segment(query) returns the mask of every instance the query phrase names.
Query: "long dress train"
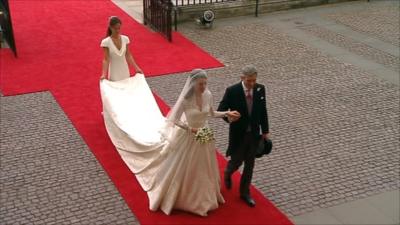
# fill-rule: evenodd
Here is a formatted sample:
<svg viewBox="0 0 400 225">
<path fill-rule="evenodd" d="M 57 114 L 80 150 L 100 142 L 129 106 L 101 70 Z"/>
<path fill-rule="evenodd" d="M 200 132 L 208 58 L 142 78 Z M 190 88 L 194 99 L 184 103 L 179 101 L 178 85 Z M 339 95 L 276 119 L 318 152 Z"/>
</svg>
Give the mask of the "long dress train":
<svg viewBox="0 0 400 225">
<path fill-rule="evenodd" d="M 142 187 L 147 192 L 149 199 L 149 209 L 154 210 L 161 209 L 165 214 L 170 214 L 173 209 L 178 209 L 194 213 L 205 217 L 208 211 L 216 209 L 220 203 L 225 203 L 220 191 L 220 178 L 216 156 L 215 145 L 213 141 L 203 144 L 195 140 L 194 134 L 180 126 L 174 126 L 170 138 L 165 138 L 161 132 L 166 122 L 143 75 L 138 73 L 136 76 L 116 82 L 105 80 L 101 81 L 100 85 L 103 108 L 104 119 L 107 131 L 113 143 L 124 161 L 135 175 Z M 193 99 L 185 99 L 181 110 L 186 119 L 186 125 L 195 128 L 206 127 L 209 116 L 220 117 L 226 113 L 213 111 L 212 105 L 212 97 L 208 90 L 203 96 L 203 104 L 201 109 L 194 103 Z"/>
</svg>

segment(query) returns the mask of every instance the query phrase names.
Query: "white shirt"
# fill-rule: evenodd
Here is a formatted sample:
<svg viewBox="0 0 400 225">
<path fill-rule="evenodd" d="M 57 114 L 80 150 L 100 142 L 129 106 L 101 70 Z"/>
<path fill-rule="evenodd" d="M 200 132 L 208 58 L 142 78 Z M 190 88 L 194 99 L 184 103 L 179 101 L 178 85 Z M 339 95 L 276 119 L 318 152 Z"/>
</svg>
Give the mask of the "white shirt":
<svg viewBox="0 0 400 225">
<path fill-rule="evenodd" d="M 248 92 L 247 94 L 248 90 L 249 92 L 249 94 L 252 98 L 253 96 L 252 97 L 253 93 L 253 89 L 248 89 L 245 85 L 243 81 L 242 80 L 242 85 L 245 95 L 246 99 L 247 97 Z M 249 123 L 246 131 L 249 132 L 251 132 L 251 127 L 250 123 Z"/>
<path fill-rule="evenodd" d="M 251 97 L 253 94 L 253 89 L 248 89 L 245 85 L 243 81 L 242 80 L 242 85 L 246 98 L 247 96 L 247 92 L 248 90 Z"/>
</svg>

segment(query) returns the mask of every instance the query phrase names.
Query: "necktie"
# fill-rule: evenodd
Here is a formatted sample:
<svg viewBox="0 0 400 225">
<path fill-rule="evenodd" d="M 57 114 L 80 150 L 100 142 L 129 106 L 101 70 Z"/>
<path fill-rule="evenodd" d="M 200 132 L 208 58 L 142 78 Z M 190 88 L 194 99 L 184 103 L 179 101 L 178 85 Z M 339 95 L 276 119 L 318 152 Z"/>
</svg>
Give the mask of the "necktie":
<svg viewBox="0 0 400 225">
<path fill-rule="evenodd" d="M 246 92 L 246 99 L 248 111 L 249 115 L 251 115 L 252 109 L 253 101 L 251 93 L 249 89 L 247 89 Z"/>
</svg>

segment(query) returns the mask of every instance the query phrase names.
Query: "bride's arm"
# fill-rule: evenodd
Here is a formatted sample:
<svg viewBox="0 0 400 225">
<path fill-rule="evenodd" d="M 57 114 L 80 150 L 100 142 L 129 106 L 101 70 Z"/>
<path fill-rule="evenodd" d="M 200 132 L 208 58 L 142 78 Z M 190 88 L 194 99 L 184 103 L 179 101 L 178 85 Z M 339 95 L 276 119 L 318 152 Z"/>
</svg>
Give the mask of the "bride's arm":
<svg viewBox="0 0 400 225">
<path fill-rule="evenodd" d="M 169 119 L 171 119 L 170 123 L 171 121 L 175 127 L 176 126 L 188 131 L 196 133 L 198 131 L 192 128 L 186 123 L 181 120 L 182 115 L 184 114 L 185 104 L 186 103 L 182 103 L 175 113 L 174 117 Z"/>
<path fill-rule="evenodd" d="M 193 133 L 196 133 L 198 129 L 197 128 L 193 128 L 191 127 L 187 124 L 181 121 L 177 121 L 176 120 L 175 125 L 185 130 L 189 131 Z"/>
<path fill-rule="evenodd" d="M 217 111 L 212 107 L 213 101 L 213 97 L 211 93 L 209 91 L 208 99 L 208 103 L 210 107 L 208 108 L 210 108 L 209 112 L 210 116 L 214 117 L 215 118 L 226 118 L 230 121 L 231 120 L 235 120 L 239 118 L 240 116 L 240 114 L 236 111 L 229 111 L 231 110 L 225 111 Z"/>
<path fill-rule="evenodd" d="M 176 120 L 178 121 L 174 121 L 174 124 L 179 127 L 186 130 L 189 130 L 190 126 L 189 128 L 188 124 L 185 123 L 180 120 Z"/>
<path fill-rule="evenodd" d="M 210 106 L 210 115 L 215 118 L 222 118 L 227 117 L 230 112 L 231 111 L 216 111 L 213 109 L 214 108 Z"/>
</svg>

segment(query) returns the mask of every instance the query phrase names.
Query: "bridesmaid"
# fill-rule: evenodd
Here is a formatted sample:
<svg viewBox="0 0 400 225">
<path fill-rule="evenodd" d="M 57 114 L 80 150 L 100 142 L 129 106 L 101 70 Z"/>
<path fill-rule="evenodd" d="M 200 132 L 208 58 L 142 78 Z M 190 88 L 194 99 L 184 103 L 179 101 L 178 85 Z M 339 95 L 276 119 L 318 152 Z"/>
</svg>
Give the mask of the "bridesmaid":
<svg viewBox="0 0 400 225">
<path fill-rule="evenodd" d="M 104 57 L 102 67 L 102 74 L 100 79 L 108 79 L 112 81 L 116 81 L 125 79 L 130 77 L 128 63 L 134 67 L 136 73 L 144 73 L 136 63 L 127 45 L 131 42 L 128 37 L 120 33 L 121 27 L 121 20 L 115 16 L 111 16 L 109 19 L 109 25 L 107 31 L 107 37 L 102 40 L 100 45 L 103 49 L 104 53 Z"/>
</svg>

